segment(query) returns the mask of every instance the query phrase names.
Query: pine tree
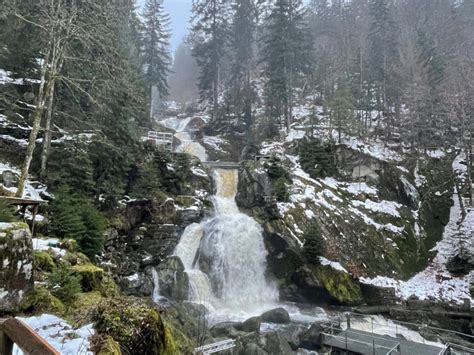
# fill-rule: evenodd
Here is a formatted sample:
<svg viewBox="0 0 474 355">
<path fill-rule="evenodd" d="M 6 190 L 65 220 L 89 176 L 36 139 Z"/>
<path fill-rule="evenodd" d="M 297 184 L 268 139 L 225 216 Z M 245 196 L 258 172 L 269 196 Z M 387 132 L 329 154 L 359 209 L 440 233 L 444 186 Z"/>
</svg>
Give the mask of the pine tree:
<svg viewBox="0 0 474 355">
<path fill-rule="evenodd" d="M 143 39 L 143 53 L 144 63 L 146 67 L 146 78 L 151 95 L 151 87 L 155 85 L 161 98 L 167 96 L 169 92 L 167 77 L 170 71 L 171 59 L 169 52 L 169 41 L 170 35 L 169 28 L 170 16 L 164 13 L 163 0 L 146 0 L 143 16 L 144 20 Z"/>
<path fill-rule="evenodd" d="M 353 116 L 354 108 L 353 100 L 347 80 L 342 76 L 337 82 L 337 83 L 334 95 L 330 100 L 328 104 L 330 111 L 330 117 L 331 121 L 330 125 L 335 124 L 338 134 L 338 142 L 340 145 L 343 131 L 345 131 L 354 124 Z"/>
<path fill-rule="evenodd" d="M 303 252 L 309 263 L 315 265 L 319 265 L 320 261 L 319 256 L 323 255 L 325 251 L 325 242 L 322 236 L 320 228 L 317 222 L 313 221 L 306 229 L 303 234 L 304 240 Z"/>
<path fill-rule="evenodd" d="M 369 33 L 370 63 L 371 81 L 377 86 L 376 96 L 378 109 L 383 111 L 387 114 L 390 101 L 393 103 L 395 94 L 395 84 L 394 79 L 391 75 L 398 56 L 397 25 L 393 19 L 392 12 L 391 0 L 372 0 L 370 8 L 372 19 Z"/>
<path fill-rule="evenodd" d="M 274 5 L 270 14 L 266 20 L 265 33 L 263 39 L 261 57 L 263 64 L 263 74 L 266 80 L 265 93 L 267 109 L 270 116 L 278 121 L 288 129 L 292 123 L 293 91 L 301 74 L 307 71 L 307 66 L 309 62 L 310 42 L 304 15 L 304 8 L 301 0 L 277 0 Z"/>
<path fill-rule="evenodd" d="M 193 54 L 197 62 L 200 69 L 198 84 L 202 101 L 208 101 L 212 109 L 211 113 L 213 121 L 218 119 L 219 100 L 219 96 L 221 92 L 220 85 L 222 81 L 222 64 L 225 53 L 225 47 L 228 43 L 229 33 L 229 13 L 230 11 L 229 2 L 225 0 L 196 0 L 193 4 L 193 14 L 191 39 L 193 46 Z"/>
<path fill-rule="evenodd" d="M 231 100 L 235 113 L 242 121 L 248 134 L 251 134 L 251 127 L 253 119 L 252 107 L 256 99 L 256 94 L 252 84 L 252 72 L 255 66 L 255 56 L 254 52 L 256 21 L 256 8 L 253 0 L 237 0 L 234 5 L 234 15 L 231 30 L 230 49 L 231 55 L 230 90 Z"/>
</svg>

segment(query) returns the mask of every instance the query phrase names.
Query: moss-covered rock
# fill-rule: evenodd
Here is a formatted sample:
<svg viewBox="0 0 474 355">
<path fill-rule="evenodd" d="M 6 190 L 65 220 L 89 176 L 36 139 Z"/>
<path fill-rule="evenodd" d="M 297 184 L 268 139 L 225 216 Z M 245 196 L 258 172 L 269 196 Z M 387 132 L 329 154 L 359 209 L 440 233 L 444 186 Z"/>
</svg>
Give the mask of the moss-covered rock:
<svg viewBox="0 0 474 355">
<path fill-rule="evenodd" d="M 66 250 L 70 252 L 71 253 L 73 253 L 77 251 L 77 241 L 73 239 L 66 239 L 62 241 L 60 245 L 61 248 Z"/>
<path fill-rule="evenodd" d="M 89 258 L 84 254 L 80 252 L 67 252 L 65 256 L 60 260 L 64 263 L 65 263 L 70 266 L 81 265 L 89 264 L 91 263 Z"/>
<path fill-rule="evenodd" d="M 109 299 L 100 303 L 94 315 L 95 327 L 98 334 L 111 336 L 127 353 L 136 354 L 177 354 L 177 348 L 171 333 L 162 320 L 158 311 L 154 308 L 147 305 L 138 299 L 126 298 L 122 298 Z"/>
<path fill-rule="evenodd" d="M 68 307 L 67 312 L 67 318 L 73 323 L 77 325 L 81 325 L 91 323 L 96 310 L 100 302 L 105 299 L 99 291 L 93 291 L 91 292 L 78 293 L 75 299 L 72 304 Z"/>
<path fill-rule="evenodd" d="M 61 315 L 65 313 L 65 307 L 61 301 L 56 297 L 49 292 L 45 287 L 41 286 L 36 286 L 34 290 L 27 295 L 20 303 L 20 309 L 25 312 L 30 313 L 51 313 Z"/>
<path fill-rule="evenodd" d="M 38 251 L 34 251 L 33 255 L 34 263 L 35 270 L 41 271 L 50 272 L 56 267 L 56 265 L 52 256 L 48 252 L 44 251 L 40 251 L 36 250 Z"/>
<path fill-rule="evenodd" d="M 111 336 L 105 335 L 94 334 L 90 339 L 91 343 L 91 349 L 94 354 L 101 355 L 121 355 L 122 353 L 119 343 L 112 338 Z"/>
<path fill-rule="evenodd" d="M 102 279 L 103 281 L 104 270 L 92 264 L 85 264 L 81 265 L 76 265 L 72 267 L 72 271 L 76 274 L 81 276 L 81 283 L 83 291 L 99 290 L 101 285 Z"/>
<path fill-rule="evenodd" d="M 317 277 L 322 283 L 329 294 L 343 304 L 357 304 L 362 300 L 362 296 L 359 284 L 348 273 L 334 269 L 330 266 L 325 266 L 321 265 L 312 268 Z"/>
</svg>

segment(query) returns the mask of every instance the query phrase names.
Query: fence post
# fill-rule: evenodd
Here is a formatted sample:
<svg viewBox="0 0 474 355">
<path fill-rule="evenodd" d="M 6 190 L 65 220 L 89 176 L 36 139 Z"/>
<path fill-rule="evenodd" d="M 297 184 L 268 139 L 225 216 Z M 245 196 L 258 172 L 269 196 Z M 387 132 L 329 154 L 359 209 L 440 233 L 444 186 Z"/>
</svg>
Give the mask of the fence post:
<svg viewBox="0 0 474 355">
<path fill-rule="evenodd" d="M 347 332 L 346 330 L 345 335 L 345 347 L 347 353 L 348 347 Z"/>
<path fill-rule="evenodd" d="M 6 332 L 0 329 L 0 354 L 3 354 L 8 355 L 12 354 L 13 348 L 13 343 L 11 339 L 7 336 Z"/>
<path fill-rule="evenodd" d="M 372 318 L 371 316 L 371 323 L 372 335 L 374 332 L 373 317 Z"/>
<path fill-rule="evenodd" d="M 375 344 L 375 339 L 373 339 L 373 355 L 376 355 Z"/>
<path fill-rule="evenodd" d="M 349 329 L 351 328 L 350 314 L 348 314 L 346 315 L 347 329 Z"/>
</svg>

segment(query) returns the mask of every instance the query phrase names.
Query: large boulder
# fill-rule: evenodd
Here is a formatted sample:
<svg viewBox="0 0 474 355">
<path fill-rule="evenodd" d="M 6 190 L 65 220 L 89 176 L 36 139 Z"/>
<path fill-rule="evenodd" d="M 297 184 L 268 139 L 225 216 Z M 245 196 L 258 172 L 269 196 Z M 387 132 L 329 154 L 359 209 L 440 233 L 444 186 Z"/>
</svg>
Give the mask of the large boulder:
<svg viewBox="0 0 474 355">
<path fill-rule="evenodd" d="M 29 292 L 33 289 L 34 283 L 32 270 L 33 268 L 33 249 L 30 231 L 27 225 L 23 223 L 0 223 L 0 265 L 2 265 L 0 272 L 0 314 L 17 312 L 25 294 Z"/>
<path fill-rule="evenodd" d="M 292 322 L 288 313 L 284 308 L 280 307 L 268 311 L 262 314 L 261 317 L 262 322 L 272 323 L 285 324 Z"/>
</svg>

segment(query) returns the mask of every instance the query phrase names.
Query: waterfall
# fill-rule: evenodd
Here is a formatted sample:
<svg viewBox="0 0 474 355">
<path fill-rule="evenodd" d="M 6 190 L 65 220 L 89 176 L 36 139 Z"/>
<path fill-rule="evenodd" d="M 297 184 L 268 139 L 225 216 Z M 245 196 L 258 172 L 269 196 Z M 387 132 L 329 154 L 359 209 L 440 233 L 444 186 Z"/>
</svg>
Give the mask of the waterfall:
<svg viewBox="0 0 474 355">
<path fill-rule="evenodd" d="M 175 251 L 175 255 L 179 256 L 182 260 L 190 281 L 190 300 L 212 303 L 213 308 L 240 312 L 244 311 L 250 312 L 258 310 L 277 301 L 278 293 L 275 286 L 267 282 L 265 278 L 266 260 L 267 253 L 264 245 L 261 226 L 250 217 L 240 212 L 236 203 L 235 198 L 237 192 L 238 174 L 237 170 L 216 169 L 214 176 L 217 191 L 213 199 L 215 211 L 214 217 L 203 222 L 199 225 L 193 224 L 187 227 Z"/>
<path fill-rule="evenodd" d="M 159 292 L 159 280 L 157 270 L 154 268 L 151 269 L 153 283 L 154 287 L 153 290 L 152 299 L 154 302 L 158 302 L 161 297 L 160 293 Z"/>
</svg>

